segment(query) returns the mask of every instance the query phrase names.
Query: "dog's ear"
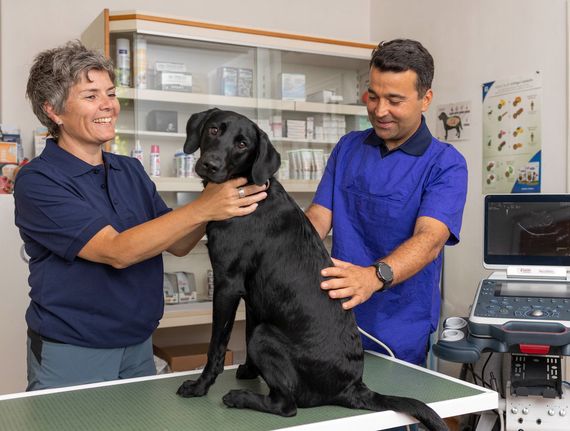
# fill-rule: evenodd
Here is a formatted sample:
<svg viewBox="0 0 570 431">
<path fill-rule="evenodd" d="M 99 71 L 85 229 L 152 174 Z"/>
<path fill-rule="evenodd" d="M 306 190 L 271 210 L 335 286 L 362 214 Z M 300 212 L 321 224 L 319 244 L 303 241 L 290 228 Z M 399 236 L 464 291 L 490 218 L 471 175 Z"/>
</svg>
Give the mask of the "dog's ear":
<svg viewBox="0 0 570 431">
<path fill-rule="evenodd" d="M 256 125 L 255 125 L 257 132 L 258 139 L 257 152 L 252 168 L 252 180 L 255 184 L 260 185 L 264 184 L 280 167 L 280 155 L 271 143 L 267 134 Z"/>
<path fill-rule="evenodd" d="M 212 108 L 212 109 L 205 111 L 193 114 L 189 119 L 186 126 L 186 140 L 184 144 L 183 151 L 187 154 L 192 154 L 199 148 L 200 144 L 200 138 L 202 134 L 205 123 L 214 112 L 218 111 L 220 110 L 216 108 Z"/>
</svg>

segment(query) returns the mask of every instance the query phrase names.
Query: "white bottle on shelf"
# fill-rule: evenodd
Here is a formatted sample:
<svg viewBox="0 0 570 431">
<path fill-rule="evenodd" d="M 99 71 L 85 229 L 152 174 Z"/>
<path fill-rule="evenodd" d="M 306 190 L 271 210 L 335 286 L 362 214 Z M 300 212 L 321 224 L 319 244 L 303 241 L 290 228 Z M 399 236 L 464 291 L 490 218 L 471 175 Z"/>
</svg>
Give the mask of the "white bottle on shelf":
<svg viewBox="0 0 570 431">
<path fill-rule="evenodd" d="M 120 38 L 116 40 L 116 58 L 117 78 L 117 82 L 118 86 L 130 87 L 130 43 L 129 39 L 124 38 Z"/>
<path fill-rule="evenodd" d="M 133 148 L 131 151 L 131 157 L 135 158 L 141 162 L 141 164 L 143 163 L 144 159 L 144 155 L 143 150 L 140 143 L 140 140 L 137 139 Z"/>
<path fill-rule="evenodd" d="M 160 176 L 160 150 L 158 145 L 152 145 L 151 147 L 150 158 L 150 176 L 154 176 L 156 177 Z"/>
</svg>

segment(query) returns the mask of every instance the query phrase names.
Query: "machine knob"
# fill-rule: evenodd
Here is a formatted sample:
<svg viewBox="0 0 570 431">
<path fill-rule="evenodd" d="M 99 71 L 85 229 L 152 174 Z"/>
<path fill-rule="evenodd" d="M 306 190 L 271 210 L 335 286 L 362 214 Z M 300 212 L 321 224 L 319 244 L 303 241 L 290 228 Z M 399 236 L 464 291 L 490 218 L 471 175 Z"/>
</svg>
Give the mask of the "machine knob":
<svg viewBox="0 0 570 431">
<path fill-rule="evenodd" d="M 534 317 L 539 317 L 543 316 L 544 312 L 538 309 L 531 311 L 531 315 Z"/>
<path fill-rule="evenodd" d="M 516 407 L 512 407 L 511 409 L 511 413 L 516 415 L 518 413 L 518 409 Z"/>
<path fill-rule="evenodd" d="M 522 414 L 527 415 L 529 411 L 528 408 L 524 407 L 522 410 Z"/>
<path fill-rule="evenodd" d="M 566 415 L 566 410 L 564 409 L 562 409 L 559 411 L 559 415 L 563 417 Z"/>
<path fill-rule="evenodd" d="M 547 413 L 548 413 L 549 416 L 553 416 L 555 415 L 555 411 L 553 409 L 549 409 Z"/>
</svg>

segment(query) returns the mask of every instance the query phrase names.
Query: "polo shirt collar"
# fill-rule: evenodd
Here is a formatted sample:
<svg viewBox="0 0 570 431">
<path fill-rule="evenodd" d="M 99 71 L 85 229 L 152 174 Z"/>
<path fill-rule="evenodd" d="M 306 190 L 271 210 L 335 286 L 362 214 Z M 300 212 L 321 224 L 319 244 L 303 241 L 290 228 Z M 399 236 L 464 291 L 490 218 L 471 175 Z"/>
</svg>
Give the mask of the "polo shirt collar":
<svg viewBox="0 0 570 431">
<path fill-rule="evenodd" d="M 46 146 L 42 152 L 40 157 L 45 160 L 58 166 L 63 168 L 70 176 L 74 177 L 82 175 L 93 170 L 94 166 L 89 164 L 70 153 L 59 147 L 55 140 L 49 138 L 46 142 Z M 116 155 L 109 153 L 103 152 L 103 157 L 104 163 L 113 169 L 120 170 Z"/>
<path fill-rule="evenodd" d="M 416 132 L 406 141 L 393 150 L 389 151 L 384 141 L 384 140 L 377 136 L 373 128 L 365 141 L 365 143 L 379 147 L 381 152 L 382 158 L 398 150 L 400 150 L 410 155 L 417 156 L 423 155 L 431 143 L 432 141 L 432 135 L 427 126 L 425 121 L 425 117 L 422 115 L 420 125 Z"/>
</svg>

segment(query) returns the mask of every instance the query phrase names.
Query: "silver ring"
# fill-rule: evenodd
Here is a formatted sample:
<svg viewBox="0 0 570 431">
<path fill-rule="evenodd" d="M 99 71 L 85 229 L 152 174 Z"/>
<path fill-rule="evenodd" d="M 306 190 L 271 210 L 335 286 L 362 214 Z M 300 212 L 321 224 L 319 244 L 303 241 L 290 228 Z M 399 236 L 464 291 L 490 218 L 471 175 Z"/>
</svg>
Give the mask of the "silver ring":
<svg viewBox="0 0 570 431">
<path fill-rule="evenodd" d="M 240 187 L 236 190 L 238 190 L 238 197 L 240 198 L 244 198 L 245 196 L 245 191 L 243 187 Z"/>
</svg>

